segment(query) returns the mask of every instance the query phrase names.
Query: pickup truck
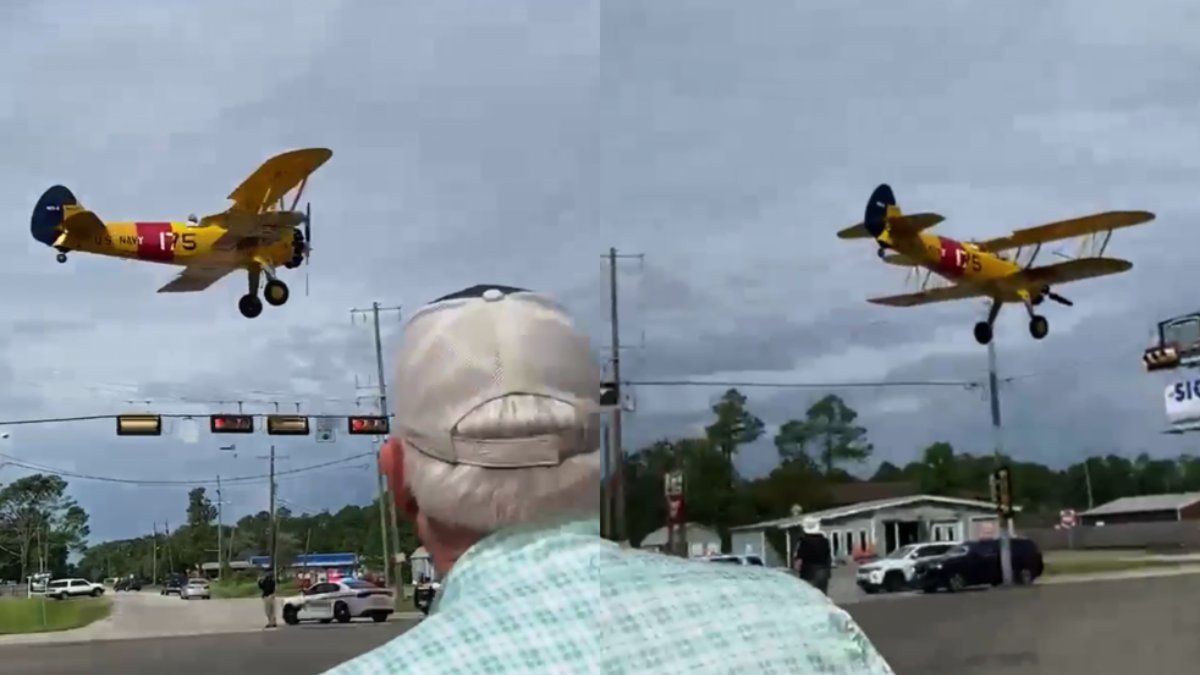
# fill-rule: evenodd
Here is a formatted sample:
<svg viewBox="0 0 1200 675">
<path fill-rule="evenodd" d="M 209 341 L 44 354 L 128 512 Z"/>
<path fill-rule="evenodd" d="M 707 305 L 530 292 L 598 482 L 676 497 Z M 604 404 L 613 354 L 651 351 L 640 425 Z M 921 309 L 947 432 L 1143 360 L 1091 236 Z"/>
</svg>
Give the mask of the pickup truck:
<svg viewBox="0 0 1200 675">
<path fill-rule="evenodd" d="M 46 587 L 45 597 L 58 600 L 80 596 L 90 596 L 97 597 L 104 593 L 104 587 L 100 584 L 93 583 L 84 579 L 74 578 L 70 579 L 57 579 L 49 582 Z"/>
</svg>

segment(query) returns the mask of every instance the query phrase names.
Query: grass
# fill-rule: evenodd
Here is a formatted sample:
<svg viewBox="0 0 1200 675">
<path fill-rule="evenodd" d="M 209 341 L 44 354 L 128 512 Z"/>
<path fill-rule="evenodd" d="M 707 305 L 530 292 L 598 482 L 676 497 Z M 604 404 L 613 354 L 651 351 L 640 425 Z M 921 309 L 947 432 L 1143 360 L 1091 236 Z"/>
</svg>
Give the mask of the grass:
<svg viewBox="0 0 1200 675">
<path fill-rule="evenodd" d="M 82 627 L 108 616 L 112 607 L 111 599 L 106 597 L 73 598 L 60 601 L 35 597 L 33 598 L 10 598 L 0 599 L 0 634 L 11 634 L 62 631 Z"/>
<path fill-rule="evenodd" d="M 261 593 L 257 585 L 257 580 L 251 579 L 234 579 L 236 580 L 214 581 L 210 582 L 210 591 L 213 599 L 260 597 Z M 276 596 L 297 594 L 299 591 L 294 581 L 287 581 L 276 586 Z"/>
</svg>

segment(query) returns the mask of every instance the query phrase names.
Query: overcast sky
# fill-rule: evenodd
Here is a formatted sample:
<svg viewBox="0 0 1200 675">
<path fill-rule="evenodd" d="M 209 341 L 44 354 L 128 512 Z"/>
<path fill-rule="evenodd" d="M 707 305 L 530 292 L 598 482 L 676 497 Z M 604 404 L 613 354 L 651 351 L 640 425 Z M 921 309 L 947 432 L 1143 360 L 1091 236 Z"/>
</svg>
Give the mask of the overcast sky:
<svg viewBox="0 0 1200 675">
<path fill-rule="evenodd" d="M 1188 437 L 1164 436 L 1161 391 L 1171 377 L 1143 374 L 1139 359 L 1155 320 L 1196 308 L 1188 295 L 1200 173 L 1195 2 L 1106 3 L 848 2 L 438 2 L 112 2 L 99 7 L 76 2 L 5 3 L 0 20 L 0 257 L 6 327 L 0 327 L 3 419 L 113 412 L 137 407 L 207 414 L 210 401 L 242 399 L 256 413 L 302 401 L 310 412 L 346 412 L 375 371 L 370 326 L 350 323 L 351 307 L 417 305 L 468 285 L 491 282 L 543 289 L 566 302 L 592 334 L 597 354 L 608 347 L 606 250 L 645 256 L 622 262 L 619 276 L 626 374 L 633 379 L 752 379 L 779 382 L 984 378 L 987 358 L 970 331 L 985 309 L 977 301 L 904 309 L 868 305 L 866 297 L 904 292 L 904 270 L 879 264 L 871 242 L 837 240 L 834 231 L 857 221 L 875 184 L 890 182 L 904 210 L 943 213 L 942 234 L 971 239 L 1105 209 L 1149 209 L 1158 220 L 1115 235 L 1109 251 L 1136 263 L 1128 275 L 1058 288 L 1076 306 L 1043 305 L 1051 335 L 1035 343 L 1021 307 L 1006 307 L 996 327 L 1007 446 L 1014 455 L 1062 466 L 1093 450 L 1173 455 L 1196 446 Z M 282 273 L 293 290 L 291 302 L 247 321 L 236 311 L 245 276 L 232 275 L 202 294 L 155 294 L 177 269 L 78 254 L 63 265 L 28 233 L 29 212 L 43 189 L 61 181 L 103 219 L 182 219 L 225 209 L 225 196 L 264 159 L 284 149 L 329 146 L 335 155 L 309 182 L 315 245 L 310 267 Z M 185 439 L 183 421 L 173 421 L 164 439 L 117 439 L 108 422 L 13 427 L 3 452 L 42 465 L 105 477 L 193 480 L 264 473 L 268 436 Z M 983 390 L 863 389 L 842 392 L 868 428 L 878 457 L 903 464 L 930 442 L 949 439 L 961 451 L 985 452 L 992 446 Z M 92 514 L 94 540 L 149 532 L 154 521 L 183 522 L 186 488 L 136 487 L 72 478 L 71 492 Z M 640 389 L 626 428 L 626 447 L 699 430 L 719 389 Z M 280 497 L 297 511 L 367 502 L 374 492 L 373 470 L 361 460 L 280 481 Z M 743 473 L 761 476 L 776 460 L 768 437 L 825 391 L 745 390 L 769 433 L 738 460 Z M 280 469 L 300 467 L 371 450 L 342 436 L 335 444 L 279 439 Z M 226 489 L 228 519 L 267 507 L 262 482 Z M 394 347 L 401 322 L 391 313 L 382 319 L 385 344 Z M 24 471 L 8 465 L 0 477 L 9 481 Z"/>
</svg>

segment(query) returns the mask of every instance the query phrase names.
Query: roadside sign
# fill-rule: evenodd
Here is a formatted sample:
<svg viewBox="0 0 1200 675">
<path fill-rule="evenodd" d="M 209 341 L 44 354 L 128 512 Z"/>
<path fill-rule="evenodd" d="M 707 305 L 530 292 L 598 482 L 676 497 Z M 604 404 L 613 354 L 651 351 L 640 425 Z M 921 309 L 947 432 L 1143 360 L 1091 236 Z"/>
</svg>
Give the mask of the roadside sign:
<svg viewBox="0 0 1200 675">
<path fill-rule="evenodd" d="M 334 442 L 336 438 L 334 427 L 335 418 L 323 416 L 315 419 L 316 442 Z"/>
<path fill-rule="evenodd" d="M 1065 509 L 1060 511 L 1060 525 L 1064 528 L 1068 528 L 1075 527 L 1077 523 L 1076 516 L 1076 512 L 1072 509 Z"/>
</svg>

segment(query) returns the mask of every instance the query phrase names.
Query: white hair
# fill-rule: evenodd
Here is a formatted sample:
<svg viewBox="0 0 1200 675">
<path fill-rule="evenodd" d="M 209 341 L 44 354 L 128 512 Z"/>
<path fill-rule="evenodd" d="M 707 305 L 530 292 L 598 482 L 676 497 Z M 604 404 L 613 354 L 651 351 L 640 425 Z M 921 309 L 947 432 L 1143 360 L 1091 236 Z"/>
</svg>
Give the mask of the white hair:
<svg viewBox="0 0 1200 675">
<path fill-rule="evenodd" d="M 506 526 L 529 522 L 549 516 L 576 514 L 583 516 L 599 513 L 600 463 L 597 437 L 588 436 L 586 451 L 569 457 L 557 466 L 500 469 L 442 462 L 408 445 L 404 452 L 404 476 L 409 490 L 424 515 L 441 523 L 463 527 L 482 533 L 489 533 Z M 481 439 L 508 439 L 556 433 L 582 427 L 574 407 L 562 401 L 534 395 L 511 395 L 490 401 L 473 411 L 456 427 L 457 436 Z"/>
</svg>

